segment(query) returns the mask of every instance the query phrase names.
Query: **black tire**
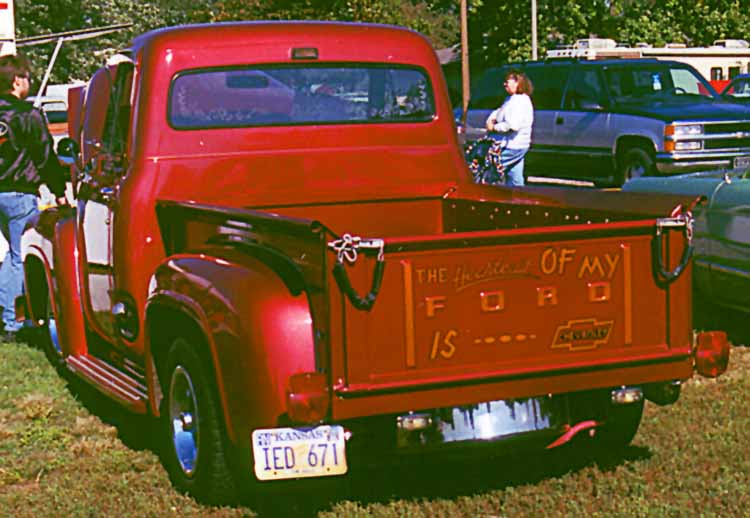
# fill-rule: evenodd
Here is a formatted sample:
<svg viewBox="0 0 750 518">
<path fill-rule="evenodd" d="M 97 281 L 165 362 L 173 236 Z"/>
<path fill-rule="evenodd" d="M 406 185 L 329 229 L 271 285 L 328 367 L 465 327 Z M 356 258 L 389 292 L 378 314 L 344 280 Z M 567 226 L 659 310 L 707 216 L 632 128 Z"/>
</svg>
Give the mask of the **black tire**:
<svg viewBox="0 0 750 518">
<path fill-rule="evenodd" d="M 56 319 L 52 310 L 52 306 L 51 299 L 52 295 L 46 280 L 40 280 L 34 287 L 30 287 L 31 300 L 33 305 L 33 314 L 37 320 L 35 328 L 29 328 L 29 332 L 32 333 L 31 340 L 35 343 L 43 350 L 51 365 L 60 371 L 65 364 L 57 331 Z"/>
<path fill-rule="evenodd" d="M 164 462 L 173 484 L 177 489 L 205 503 L 220 504 L 236 502 L 237 497 L 236 484 L 227 460 L 229 456 L 222 412 L 218 400 L 212 375 L 206 370 L 210 364 L 202 361 L 194 345 L 183 338 L 176 338 L 169 350 L 164 370 L 162 416 L 165 443 Z"/>
<path fill-rule="evenodd" d="M 640 424 L 644 407 L 644 401 L 643 398 L 640 402 L 619 406 L 611 406 L 606 422 L 597 432 L 594 437 L 597 446 L 608 451 L 623 449 L 631 443 L 636 434 Z"/>
<path fill-rule="evenodd" d="M 629 180 L 637 177 L 653 175 L 655 170 L 655 161 L 651 154 L 643 148 L 639 147 L 632 147 L 626 149 L 618 155 L 617 162 L 617 181 L 620 186 Z"/>
</svg>

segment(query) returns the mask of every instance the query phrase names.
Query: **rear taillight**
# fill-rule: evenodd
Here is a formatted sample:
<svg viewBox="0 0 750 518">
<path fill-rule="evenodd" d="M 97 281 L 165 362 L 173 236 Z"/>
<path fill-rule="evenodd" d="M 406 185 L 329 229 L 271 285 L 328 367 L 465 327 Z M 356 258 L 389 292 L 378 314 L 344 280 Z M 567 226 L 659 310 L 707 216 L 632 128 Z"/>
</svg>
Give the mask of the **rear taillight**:
<svg viewBox="0 0 750 518">
<path fill-rule="evenodd" d="M 329 388 L 326 375 L 321 373 L 308 373 L 295 374 L 289 378 L 287 393 L 287 413 L 292 421 L 298 423 L 315 423 L 324 419 L 328 415 L 330 400 Z"/>
<path fill-rule="evenodd" d="M 704 331 L 697 334 L 695 340 L 694 354 L 695 368 L 700 375 L 707 377 L 716 377 L 725 372 L 728 366 L 730 351 L 730 347 L 725 331 Z"/>
</svg>

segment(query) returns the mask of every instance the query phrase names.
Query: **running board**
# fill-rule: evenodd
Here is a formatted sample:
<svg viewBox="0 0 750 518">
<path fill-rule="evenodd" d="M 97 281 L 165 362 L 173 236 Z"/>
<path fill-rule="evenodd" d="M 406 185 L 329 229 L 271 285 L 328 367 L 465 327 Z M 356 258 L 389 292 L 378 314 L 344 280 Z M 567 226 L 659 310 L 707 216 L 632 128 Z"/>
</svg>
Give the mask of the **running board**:
<svg viewBox="0 0 750 518">
<path fill-rule="evenodd" d="M 66 362 L 69 369 L 101 391 L 113 397 L 132 411 L 138 413 L 146 413 L 148 397 L 146 386 L 126 373 L 99 359 L 88 355 L 67 356 Z"/>
</svg>

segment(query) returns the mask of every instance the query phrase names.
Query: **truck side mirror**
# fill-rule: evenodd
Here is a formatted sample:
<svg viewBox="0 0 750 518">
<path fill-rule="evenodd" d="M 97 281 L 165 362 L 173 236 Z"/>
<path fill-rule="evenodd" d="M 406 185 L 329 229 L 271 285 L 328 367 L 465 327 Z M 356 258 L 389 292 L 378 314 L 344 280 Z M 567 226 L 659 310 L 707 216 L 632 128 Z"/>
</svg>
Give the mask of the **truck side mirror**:
<svg viewBox="0 0 750 518">
<path fill-rule="evenodd" d="M 80 146 L 76 141 L 68 137 L 64 137 L 57 142 L 56 152 L 59 162 L 69 168 L 71 181 L 73 187 L 73 191 L 75 194 L 77 187 L 77 175 L 80 152 Z"/>
<path fill-rule="evenodd" d="M 76 141 L 68 137 L 64 137 L 57 144 L 56 152 L 59 160 L 67 165 L 74 165 L 79 157 L 80 151 L 80 147 Z"/>
</svg>

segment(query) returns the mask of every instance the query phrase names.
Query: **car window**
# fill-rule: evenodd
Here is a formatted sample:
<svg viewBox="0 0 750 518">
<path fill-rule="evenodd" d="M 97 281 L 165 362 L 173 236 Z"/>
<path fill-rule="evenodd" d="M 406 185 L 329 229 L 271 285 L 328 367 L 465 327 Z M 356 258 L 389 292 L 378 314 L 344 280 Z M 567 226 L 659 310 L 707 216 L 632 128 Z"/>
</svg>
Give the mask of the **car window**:
<svg viewBox="0 0 750 518">
<path fill-rule="evenodd" d="M 606 105 L 606 95 L 600 75 L 599 70 L 591 68 L 584 68 L 576 72 L 570 79 L 565 95 L 563 107 L 569 110 L 588 110 Z"/>
<path fill-rule="evenodd" d="M 531 81 L 533 86 L 533 90 L 532 101 L 536 110 L 552 110 L 560 108 L 564 88 L 570 71 L 570 67 L 544 64 L 539 66 L 529 67 L 524 70 L 526 74 Z"/>
<path fill-rule="evenodd" d="M 711 87 L 695 72 L 689 68 L 654 65 L 646 66 L 622 66 L 608 67 L 605 71 L 606 84 L 610 97 L 617 103 L 637 102 L 645 100 L 650 101 L 655 95 L 663 98 L 676 98 L 680 96 L 696 95 L 709 98 L 713 97 Z"/>
<path fill-rule="evenodd" d="M 357 65 L 323 65 L 312 64 L 304 66 L 248 67 L 225 69 L 200 69 L 179 73 L 172 81 L 169 105 L 169 122 L 175 129 L 223 128 L 274 125 L 403 122 L 425 122 L 433 119 L 435 112 L 432 88 L 425 71 L 414 67 Z"/>
<path fill-rule="evenodd" d="M 479 75 L 471 89 L 470 109 L 495 109 L 501 105 L 507 96 L 503 86 L 504 76 L 509 67 L 496 67 L 487 69 Z"/>
<path fill-rule="evenodd" d="M 675 89 L 678 94 L 682 92 L 689 94 L 702 95 L 702 91 L 701 90 L 702 84 L 701 80 L 697 77 L 688 69 L 671 69 L 670 72 L 674 89 Z"/>
<path fill-rule="evenodd" d="M 728 95 L 732 97 L 739 98 L 750 98 L 750 78 L 746 78 L 737 80 L 729 85 L 725 91 L 723 95 Z"/>
</svg>

